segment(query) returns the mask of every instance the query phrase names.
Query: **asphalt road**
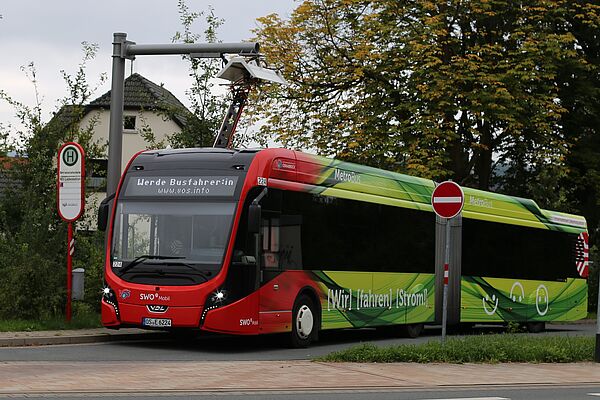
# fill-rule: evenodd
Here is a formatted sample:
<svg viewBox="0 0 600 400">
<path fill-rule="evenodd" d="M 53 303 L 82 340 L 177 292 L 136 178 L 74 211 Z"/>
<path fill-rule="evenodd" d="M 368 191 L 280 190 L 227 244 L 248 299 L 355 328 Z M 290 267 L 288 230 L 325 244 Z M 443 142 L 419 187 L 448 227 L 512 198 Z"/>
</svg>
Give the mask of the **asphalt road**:
<svg viewBox="0 0 600 400">
<path fill-rule="evenodd" d="M 76 400 L 81 399 L 104 400 L 108 398 L 133 400 L 138 399 L 150 400 L 156 399 L 180 400 L 193 398 L 200 399 L 264 400 L 286 399 L 291 400 L 312 400 L 317 399 L 332 400 L 468 400 L 592 400 L 600 398 L 600 385 L 580 387 L 550 386 L 531 388 L 516 387 L 447 389 L 430 390 L 426 389 L 412 390 L 363 390 L 341 391 L 329 391 L 249 392 L 228 393 L 218 392 L 199 392 L 175 393 L 171 392 L 135 394 L 112 393 L 108 392 L 94 396 L 84 396 L 64 393 L 46 394 L 22 394 L 0 395 L 0 398 L 33 398 L 52 399 L 59 398 Z"/>
<path fill-rule="evenodd" d="M 286 338 L 281 335 L 271 335 L 252 337 L 233 337 L 218 335 L 202 335 L 191 340 L 178 339 L 165 335 L 165 339 L 158 340 L 113 342 L 89 344 L 30 347 L 0 348 L 0 361 L 113 361 L 227 361 L 304 360 L 338 351 L 362 343 L 371 343 L 382 346 L 398 344 L 415 344 L 439 339 L 441 329 L 429 326 L 418 339 L 400 338 L 389 332 L 371 329 L 323 332 L 319 342 L 306 349 L 291 349 L 286 347 Z M 595 335 L 595 324 L 576 324 L 574 325 L 548 325 L 546 335 Z M 501 332 L 502 328 L 487 327 L 474 329 L 467 334 L 491 334 Z"/>
</svg>

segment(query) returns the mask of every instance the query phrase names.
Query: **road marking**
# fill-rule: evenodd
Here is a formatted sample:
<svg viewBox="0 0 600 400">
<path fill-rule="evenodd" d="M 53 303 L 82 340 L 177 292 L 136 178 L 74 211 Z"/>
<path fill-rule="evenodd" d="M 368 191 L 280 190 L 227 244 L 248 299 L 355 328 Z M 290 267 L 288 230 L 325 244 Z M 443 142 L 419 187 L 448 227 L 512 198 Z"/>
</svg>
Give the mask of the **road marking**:
<svg viewBox="0 0 600 400">
<path fill-rule="evenodd" d="M 586 395 L 591 396 L 600 397 L 600 393 L 589 393 Z"/>
<path fill-rule="evenodd" d="M 472 397 L 468 398 L 452 398 L 438 399 L 440 398 L 434 399 L 422 399 L 425 400 L 510 400 L 510 398 L 498 397 Z"/>
</svg>

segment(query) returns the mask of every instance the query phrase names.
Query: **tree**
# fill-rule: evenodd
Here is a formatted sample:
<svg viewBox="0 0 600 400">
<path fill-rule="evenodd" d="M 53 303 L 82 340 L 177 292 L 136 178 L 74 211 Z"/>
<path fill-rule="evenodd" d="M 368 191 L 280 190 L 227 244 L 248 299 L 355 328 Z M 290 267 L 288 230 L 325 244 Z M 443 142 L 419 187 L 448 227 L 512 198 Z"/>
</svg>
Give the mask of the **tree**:
<svg viewBox="0 0 600 400">
<path fill-rule="evenodd" d="M 274 14 L 261 18 L 256 34 L 268 59 L 281 69 L 291 85 L 286 88 L 268 87 L 257 109 L 266 120 L 260 132 L 263 142 L 275 137 L 288 146 L 311 149 L 321 154 L 440 180 L 450 177 L 462 184 L 536 199 L 540 206 L 586 215 L 594 259 L 598 260 L 600 211 L 600 19 L 600 5 L 593 1 L 495 0 L 441 1 L 422 0 L 400 1 L 330 0 L 306 0 L 299 5 L 287 21 Z"/>
<path fill-rule="evenodd" d="M 564 64 L 558 79 L 561 102 L 568 112 L 562 118 L 563 127 L 567 140 L 571 145 L 566 161 L 568 172 L 561 183 L 571 189 L 567 195 L 573 211 L 586 214 L 591 233 L 597 233 L 600 220 L 600 6 L 579 0 L 570 3 L 575 12 L 569 13 L 565 22 L 575 37 L 583 55 L 585 63 L 581 65 Z M 597 18 L 591 18 L 595 14 Z M 600 241 L 596 242 L 600 247 Z"/>
<path fill-rule="evenodd" d="M 182 131 L 171 136 L 169 141 L 173 147 L 199 147 L 212 145 L 226 106 L 223 98 L 214 94 L 214 84 L 212 80 L 220 69 L 221 61 L 213 58 L 192 58 L 186 55 L 182 58 L 189 63 L 189 74 L 192 79 L 192 85 L 186 92 L 191 107 L 192 115 L 186 117 L 186 125 Z M 195 43 L 203 37 L 205 42 L 212 43 L 217 42 L 217 31 L 224 21 L 214 15 L 214 11 L 210 6 L 207 12 L 194 12 L 190 11 L 184 0 L 178 0 L 178 7 L 180 20 L 183 30 L 175 33 L 171 41 L 182 43 Z M 191 32 L 193 26 L 199 17 L 204 17 L 205 27 L 203 35 Z M 179 110 L 170 110 L 171 113 L 182 112 Z"/>
<path fill-rule="evenodd" d="M 10 103 L 23 127 L 16 127 L 0 124 L 0 156 L 15 150 L 23 158 L 0 163 L 0 176 L 7 177 L 14 185 L 0 195 L 0 276 L 0 318 L 40 318 L 62 314 L 66 298 L 65 281 L 66 224 L 59 220 L 56 207 L 56 153 L 61 144 L 74 139 L 84 146 L 88 158 L 103 158 L 106 152 L 105 144 L 92 142 L 92 135 L 97 119 L 93 118 L 88 126 L 80 126 L 85 108 L 96 88 L 87 83 L 86 69 L 88 62 L 95 57 L 98 46 L 83 42 L 84 58 L 73 75 L 61 70 L 68 94 L 65 98 L 57 100 L 57 113 L 48 121 L 44 120 L 37 85 L 36 70 L 34 64 L 22 68 L 32 82 L 37 101 L 31 106 L 18 102 L 0 88 L 0 100 Z M 168 138 L 175 147 L 187 147 L 211 145 L 220 122 L 223 99 L 212 95 L 213 84 L 211 79 L 219 68 L 220 61 L 209 59 L 188 59 L 193 83 L 188 93 L 193 114 L 183 115 L 180 107 L 166 108 L 164 112 L 170 118 L 174 113 L 187 120 L 187 126 L 180 132 Z M 89 232 L 78 236 L 73 266 L 86 268 L 86 299 L 88 308 L 99 309 L 98 300 L 102 283 L 104 259 L 104 237 L 102 232 Z M 206 26 L 203 37 L 208 42 L 216 41 L 216 31 L 222 22 L 210 8 L 208 12 L 190 12 L 184 1 L 180 0 L 178 4 L 183 31 L 176 33 L 173 42 L 193 43 L 202 36 L 191 32 L 194 21 L 201 16 L 205 16 Z M 145 126 L 141 135 L 153 141 L 152 130 Z M 103 73 L 100 83 L 107 79 Z"/>
<path fill-rule="evenodd" d="M 323 154 L 436 179 L 452 178 L 463 184 L 485 189 L 495 185 L 505 190 L 513 189 L 516 181 L 528 182 L 518 174 L 535 175 L 553 165 L 555 169 L 539 187 L 553 186 L 564 173 L 564 161 L 568 148 L 561 121 L 567 110 L 560 101 L 557 80 L 562 66 L 569 64 L 582 68 L 585 63 L 577 39 L 564 21 L 566 14 L 574 18 L 576 10 L 566 1 L 525 0 L 514 2 L 502 0 L 440 1 L 420 0 L 408 1 L 306 0 L 296 9 L 288 21 L 272 15 L 261 18 L 256 34 L 268 59 L 283 71 L 291 85 L 286 88 L 270 88 L 258 108 L 266 122 L 261 131 L 262 139 L 275 137 L 288 146 L 314 149 Z M 505 177 L 498 178 L 498 166 L 503 167 Z"/>
<path fill-rule="evenodd" d="M 0 99 L 12 105 L 23 127 L 15 133 L 16 139 L 12 146 L 22 158 L 2 163 L 0 173 L 12 183 L 0 199 L 0 274 L 3 278 L 0 282 L 0 318 L 40 318 L 62 314 L 66 297 L 66 226 L 58 217 L 56 203 L 56 156 L 59 146 L 66 141 L 77 140 L 85 149 L 88 157 L 95 158 L 103 152 L 102 145 L 91 141 L 93 126 L 80 127 L 79 123 L 83 114 L 83 107 L 95 90 L 87 83 L 86 70 L 87 63 L 96 55 L 97 45 L 83 43 L 84 58 L 74 75 L 61 71 L 69 95 L 57 102 L 59 111 L 48 123 L 43 120 L 34 63 L 23 69 L 33 84 L 37 101 L 32 107 L 18 102 L 0 90 Z M 87 271 L 89 292 L 94 292 L 86 299 L 91 307 L 98 307 L 98 296 L 101 283 L 103 237 L 101 233 L 77 236 L 77 249 L 74 260 L 74 267 L 84 267 Z"/>
<path fill-rule="evenodd" d="M 570 187 L 567 196 L 569 210 L 586 216 L 590 238 L 590 259 L 593 263 L 590 268 L 589 291 L 589 300 L 590 311 L 596 311 L 600 262 L 600 95 L 600 17 L 600 5 L 579 0 L 571 2 L 571 6 L 576 12 L 569 14 L 565 22 L 576 38 L 586 62 L 583 69 L 568 64 L 563 67 L 559 78 L 560 98 L 568 111 L 563 119 L 564 129 L 569 142 L 573 143 L 566 158 L 568 171 L 561 182 L 563 187 Z"/>
</svg>

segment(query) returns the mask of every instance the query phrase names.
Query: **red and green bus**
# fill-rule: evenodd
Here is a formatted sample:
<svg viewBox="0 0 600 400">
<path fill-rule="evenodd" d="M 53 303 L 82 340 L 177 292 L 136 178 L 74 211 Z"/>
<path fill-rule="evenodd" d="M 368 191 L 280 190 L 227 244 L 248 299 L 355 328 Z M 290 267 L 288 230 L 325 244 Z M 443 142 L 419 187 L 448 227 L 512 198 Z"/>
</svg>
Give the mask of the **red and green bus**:
<svg viewBox="0 0 600 400">
<path fill-rule="evenodd" d="M 395 326 L 416 337 L 424 325 L 441 322 L 445 220 L 437 219 L 429 202 L 436 183 L 429 180 L 284 149 L 238 150 L 208 148 L 140 152 L 130 161 L 122 177 L 108 214 L 108 200 L 100 207 L 99 228 L 108 229 L 102 319 L 105 327 L 186 328 L 240 335 L 288 333 L 294 346 L 305 346 L 317 339 L 319 331 L 329 329 Z M 460 216 L 452 220 L 451 267 L 449 280 L 448 323 L 492 323 L 514 321 L 530 325 L 531 330 L 540 330 L 546 321 L 569 321 L 584 318 L 587 313 L 587 231 L 584 217 L 540 209 L 532 200 L 465 188 L 465 206 Z"/>
</svg>

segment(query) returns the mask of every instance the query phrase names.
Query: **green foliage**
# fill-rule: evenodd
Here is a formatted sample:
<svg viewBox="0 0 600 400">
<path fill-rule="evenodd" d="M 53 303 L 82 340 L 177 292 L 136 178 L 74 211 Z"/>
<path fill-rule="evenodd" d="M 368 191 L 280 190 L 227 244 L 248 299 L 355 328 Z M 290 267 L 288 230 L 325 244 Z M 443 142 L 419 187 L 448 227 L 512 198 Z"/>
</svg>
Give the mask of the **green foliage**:
<svg viewBox="0 0 600 400">
<path fill-rule="evenodd" d="M 67 90 L 66 97 L 58 100 L 55 116 L 47 122 L 43 120 L 35 66 L 31 63 L 22 69 L 34 86 L 36 102 L 31 106 L 18 102 L 0 88 L 0 100 L 11 105 L 21 126 L 0 125 L 0 156 L 16 150 L 22 158 L 9 160 L 0 165 L 0 174 L 15 184 L 0 196 L 0 277 L 0 319 L 61 320 L 66 300 L 66 249 L 67 225 L 58 218 L 56 203 L 56 153 L 62 143 L 73 140 L 83 145 L 88 159 L 101 158 L 106 154 L 106 144 L 93 142 L 92 137 L 98 118 L 93 116 L 87 126 L 82 126 L 81 121 L 86 112 L 85 107 L 97 87 L 89 84 L 86 73 L 87 64 L 97 53 L 98 45 L 83 42 L 83 59 L 73 74 L 60 70 Z M 212 95 L 213 84 L 211 80 L 221 65 L 219 60 L 186 58 L 189 63 L 193 84 L 187 93 L 191 103 L 193 114 L 184 115 L 180 107 L 165 107 L 166 118 L 176 116 L 187 123 L 183 131 L 167 138 L 176 147 L 210 146 L 219 127 L 223 109 L 223 99 Z M 86 271 L 85 301 L 76 305 L 98 311 L 100 291 L 103 279 L 104 233 L 87 230 L 90 221 L 96 217 L 86 214 L 76 225 L 82 229 L 75 233 L 76 249 L 73 268 L 83 267 Z M 207 12 L 191 12 L 184 1 L 180 0 L 178 5 L 183 31 L 176 33 L 172 42 L 193 43 L 201 38 L 208 42 L 217 42 L 216 30 L 223 23 L 210 8 Z M 142 137 L 153 147 L 166 145 L 157 142 L 150 126 L 142 120 Z M 202 36 L 191 32 L 197 19 L 203 15 L 206 23 Z M 104 73 L 98 82 L 98 86 L 106 79 Z"/>
<path fill-rule="evenodd" d="M 598 289 L 600 276 L 600 253 L 597 246 L 593 246 L 590 250 L 590 261 L 592 262 L 589 268 L 588 287 L 588 311 L 593 313 L 597 312 L 598 301 L 599 291 Z"/>
<path fill-rule="evenodd" d="M 261 98 L 255 98 L 258 120 L 265 119 L 257 139 L 265 145 L 274 139 L 289 147 L 313 150 L 320 154 L 437 180 L 450 178 L 464 185 L 535 199 L 541 207 L 580 214 L 586 217 L 592 245 L 600 246 L 600 43 L 600 5 L 593 1 L 574 0 L 487 0 L 449 1 L 419 0 L 408 2 L 392 0 L 304 0 L 286 20 L 275 14 L 262 17 L 255 32 L 267 59 L 283 72 L 290 86 L 265 86 Z"/>
<path fill-rule="evenodd" d="M 506 328 L 506 332 L 512 334 L 514 334 L 526 331 L 525 327 L 521 324 L 517 322 L 513 321 L 509 321 Z"/>
<path fill-rule="evenodd" d="M 83 43 L 84 58 L 73 76 L 61 70 L 69 94 L 58 102 L 58 111 L 50 121 L 43 122 L 37 86 L 35 66 L 31 63 L 24 71 L 32 82 L 36 93 L 36 104 L 30 106 L 17 102 L 4 92 L 0 90 L 0 99 L 12 105 L 23 127 L 15 132 L 16 138 L 12 145 L 22 158 L 8 160 L 1 165 L 0 174 L 8 178 L 12 184 L 0 197 L 0 274 L 3 278 L 0 282 L 0 318 L 52 319 L 62 314 L 66 300 L 66 268 L 67 226 L 58 217 L 56 202 L 56 153 L 61 144 L 74 139 L 82 145 L 88 158 L 95 158 L 104 152 L 104 146 L 92 141 L 93 122 L 88 126 L 79 126 L 84 110 L 83 106 L 95 90 L 87 84 L 86 65 L 96 55 L 97 45 Z M 103 239 L 101 233 L 76 233 L 76 252 L 74 256 L 74 268 L 81 267 L 86 268 L 87 302 L 97 309 L 101 280 Z"/>
<path fill-rule="evenodd" d="M 175 148 L 212 146 L 216 133 L 219 128 L 226 107 L 224 98 L 214 95 L 214 84 L 212 80 L 220 69 L 221 61 L 213 58 L 192 58 L 186 55 L 182 58 L 189 63 L 189 74 L 192 79 L 192 85 L 186 92 L 190 105 L 192 115 L 185 116 L 186 124 L 182 131 L 169 137 L 170 144 Z M 178 8 L 183 31 L 177 31 L 171 40 L 175 43 L 195 43 L 202 38 L 205 43 L 217 43 L 217 31 L 224 21 L 214 15 L 214 10 L 210 6 L 207 12 L 194 12 L 190 11 L 184 0 L 178 0 Z M 204 17 L 205 27 L 202 35 L 193 33 L 192 29 L 199 17 Z M 167 114 L 181 113 L 181 110 L 170 109 Z"/>
<path fill-rule="evenodd" d="M 147 148 L 158 149 L 169 145 L 175 148 L 187 148 L 212 146 L 226 108 L 225 98 L 214 94 L 215 85 L 213 81 L 221 66 L 221 61 L 213 58 L 193 58 L 188 55 L 183 55 L 182 59 L 189 65 L 189 75 L 192 79 L 192 83 L 186 93 L 190 106 L 191 113 L 186 111 L 181 105 L 165 102 L 152 111 L 156 112 L 168 119 L 176 119 L 185 123 L 181 131 L 168 135 L 165 140 L 158 141 L 151 126 L 145 120 L 141 111 L 138 116 L 140 120 L 140 135 L 147 144 Z M 204 43 L 214 43 L 218 42 L 217 30 L 223 24 L 223 20 L 215 16 L 213 7 L 209 7 L 207 11 L 191 11 L 184 0 L 178 0 L 178 9 L 182 31 L 177 31 L 171 39 L 173 43 L 197 43 L 200 39 Z M 203 16 L 203 34 L 194 33 L 195 26 Z"/>
<path fill-rule="evenodd" d="M 577 12 L 565 15 L 566 22 L 572 27 L 571 31 L 580 46 L 580 51 L 585 61 L 584 66 L 565 63 L 561 69 L 559 80 L 560 97 L 563 105 L 568 111 L 562 120 L 566 137 L 571 147 L 566 159 L 569 174 L 561 181 L 562 186 L 571 188 L 567 195 L 572 211 L 585 214 L 594 245 L 600 246 L 600 237 L 598 229 L 600 218 L 600 135 L 598 130 L 600 126 L 600 42 L 598 38 L 600 34 L 600 5 L 596 2 L 577 0 L 570 3 L 570 7 Z"/>
<path fill-rule="evenodd" d="M 0 277 L 0 319 L 61 320 L 66 300 L 66 248 L 67 226 L 58 217 L 56 203 L 56 154 L 60 145 L 67 141 L 75 140 L 84 147 L 88 159 L 101 158 L 106 154 L 106 144 L 93 142 L 92 137 L 98 118 L 93 116 L 87 126 L 82 126 L 81 121 L 86 112 L 85 106 L 99 85 L 107 78 L 102 74 L 97 86 L 89 85 L 86 73 L 87 64 L 97 53 L 98 45 L 83 42 L 83 59 L 73 74 L 60 70 L 67 90 L 66 98 L 57 100 L 56 114 L 47 122 L 43 120 L 35 66 L 32 62 L 22 69 L 33 85 L 36 102 L 31 106 L 18 102 L 0 88 L 0 100 L 12 106 L 21 126 L 0 125 L 0 156 L 16 150 L 22 158 L 9 160 L 0 164 L 0 174 L 14 183 L 0 198 Z M 223 100 L 212 95 L 213 84 L 211 80 L 221 65 L 219 60 L 186 58 L 190 64 L 190 74 L 194 82 L 187 93 L 191 103 L 193 114 L 184 116 L 180 107 L 166 108 L 163 112 L 169 117 L 176 116 L 187 122 L 183 131 L 167 138 L 176 147 L 210 146 L 219 126 L 223 109 Z M 103 274 L 104 241 L 103 232 L 88 231 L 89 221 L 94 219 L 94 215 L 85 215 L 76 225 L 82 229 L 75 233 L 76 245 L 73 268 L 86 268 L 85 302 L 76 305 L 98 311 Z M 201 38 L 208 42 L 217 42 L 216 30 L 223 23 L 210 8 L 207 12 L 191 12 L 184 1 L 180 0 L 178 4 L 183 31 L 175 33 L 174 42 L 193 43 Z M 166 145 L 157 142 L 151 128 L 142 120 L 142 136 L 153 147 Z M 206 24 L 203 35 L 192 33 L 193 23 L 204 15 Z"/>
<path fill-rule="evenodd" d="M 85 303 L 75 302 L 73 305 L 73 313 L 71 322 L 67 323 L 62 315 L 50 318 L 38 319 L 8 319 L 0 320 L 0 332 L 11 332 L 34 331 L 53 330 L 76 329 L 96 328 L 101 327 L 100 317 L 97 311 Z"/>
<path fill-rule="evenodd" d="M 445 344 L 435 341 L 419 345 L 401 345 L 383 348 L 370 344 L 365 344 L 330 354 L 324 357 L 319 358 L 318 361 L 334 362 L 373 362 L 388 363 L 392 362 L 445 363 L 488 363 L 511 362 L 554 363 L 592 361 L 594 356 L 594 349 L 595 343 L 593 337 L 564 337 L 554 336 L 536 337 L 508 334 L 502 335 L 483 335 L 448 339 Z"/>
<path fill-rule="evenodd" d="M 590 67 L 571 21 L 599 21 L 598 9 L 589 2 L 523 0 L 516 3 L 503 0 L 438 1 L 420 0 L 411 2 L 347 0 L 307 1 L 300 4 L 287 21 L 274 14 L 261 18 L 256 33 L 268 60 L 283 70 L 290 87 L 270 87 L 257 107 L 266 123 L 261 130 L 263 142 L 275 138 L 289 146 L 314 149 L 322 154 L 435 179 L 451 177 L 460 183 L 485 189 L 498 184 L 506 191 L 522 194 L 538 188 L 553 204 L 564 200 L 566 193 L 555 188 L 565 173 L 565 156 L 569 148 L 562 120 L 569 110 L 561 99 L 560 83 L 566 70 L 589 73 Z M 504 176 L 499 178 L 495 172 L 497 165 L 504 167 Z"/>
</svg>

